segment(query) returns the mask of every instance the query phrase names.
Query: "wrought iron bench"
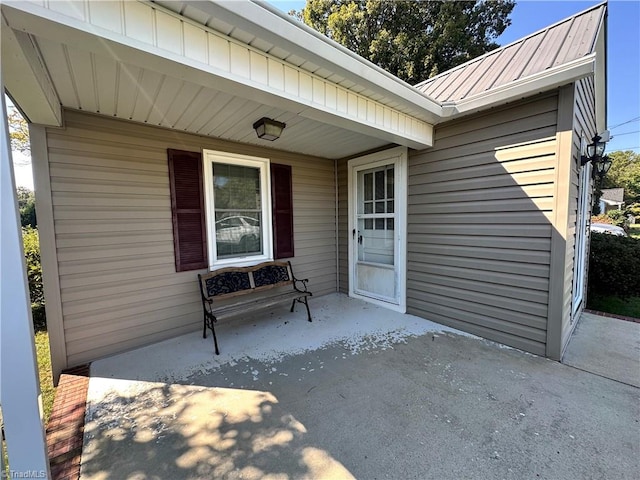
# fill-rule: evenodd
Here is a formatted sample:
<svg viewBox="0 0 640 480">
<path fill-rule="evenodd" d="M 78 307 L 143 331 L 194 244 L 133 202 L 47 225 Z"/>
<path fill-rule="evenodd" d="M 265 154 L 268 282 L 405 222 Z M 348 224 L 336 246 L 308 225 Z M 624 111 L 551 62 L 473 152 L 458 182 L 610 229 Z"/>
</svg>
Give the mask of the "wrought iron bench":
<svg viewBox="0 0 640 480">
<path fill-rule="evenodd" d="M 307 290 L 307 279 L 299 280 L 293 274 L 290 262 L 269 261 L 261 263 L 252 267 L 228 267 L 205 274 L 198 275 L 203 307 L 204 324 L 203 329 L 203 338 L 206 338 L 208 328 L 212 331 L 214 340 L 215 352 L 219 356 L 219 350 L 214 325 L 217 321 L 274 306 L 278 304 L 291 301 L 291 312 L 293 312 L 296 302 L 305 304 L 309 322 L 312 321 L 307 299 L 312 293 Z M 234 297 L 241 297 L 238 301 L 234 301 Z"/>
</svg>

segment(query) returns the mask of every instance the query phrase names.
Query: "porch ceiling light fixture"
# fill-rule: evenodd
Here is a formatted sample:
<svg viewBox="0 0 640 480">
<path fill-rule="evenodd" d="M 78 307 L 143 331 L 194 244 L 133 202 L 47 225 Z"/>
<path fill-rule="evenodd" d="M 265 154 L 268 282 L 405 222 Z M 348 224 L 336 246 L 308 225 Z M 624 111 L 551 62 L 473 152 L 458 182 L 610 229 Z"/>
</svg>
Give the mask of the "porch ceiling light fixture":
<svg viewBox="0 0 640 480">
<path fill-rule="evenodd" d="M 254 123 L 253 127 L 258 137 L 259 138 L 270 141 L 273 141 L 277 139 L 281 136 L 283 130 L 286 126 L 286 124 L 269 118 L 263 117 Z"/>
<path fill-rule="evenodd" d="M 598 135 L 593 137 L 591 144 L 587 145 L 586 150 L 586 154 L 581 156 L 581 165 L 583 166 L 591 161 L 594 168 L 594 176 L 601 178 L 603 178 L 611 167 L 612 162 L 607 156 L 603 156 L 607 142 L 602 141 L 602 137 Z"/>
</svg>

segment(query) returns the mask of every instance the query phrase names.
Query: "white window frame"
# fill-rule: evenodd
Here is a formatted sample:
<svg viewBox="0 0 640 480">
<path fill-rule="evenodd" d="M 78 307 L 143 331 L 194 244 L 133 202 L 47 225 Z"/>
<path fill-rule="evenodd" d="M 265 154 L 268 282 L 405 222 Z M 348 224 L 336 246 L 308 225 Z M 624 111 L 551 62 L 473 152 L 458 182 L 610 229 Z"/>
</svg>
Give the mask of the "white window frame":
<svg viewBox="0 0 640 480">
<path fill-rule="evenodd" d="M 578 206 L 577 214 L 574 252 L 574 272 L 573 285 L 572 308 L 572 318 L 581 305 L 584 297 L 586 268 L 586 251 L 590 214 L 589 216 L 590 203 L 589 201 L 591 190 L 592 164 L 589 162 L 579 169 L 579 177 Z M 581 142 L 581 154 L 583 155 L 586 150 L 586 139 L 583 135 Z"/>
<path fill-rule="evenodd" d="M 270 159 L 211 150 L 203 150 L 203 163 L 205 190 L 205 206 L 208 242 L 207 241 L 209 270 L 213 270 L 227 266 L 250 266 L 265 261 L 273 260 L 273 244 L 270 169 Z M 215 201 L 213 175 L 213 163 L 219 163 L 258 168 L 260 173 L 262 223 L 261 221 L 262 235 L 262 250 L 263 254 L 239 256 L 230 258 L 218 259 L 215 226 Z"/>
</svg>

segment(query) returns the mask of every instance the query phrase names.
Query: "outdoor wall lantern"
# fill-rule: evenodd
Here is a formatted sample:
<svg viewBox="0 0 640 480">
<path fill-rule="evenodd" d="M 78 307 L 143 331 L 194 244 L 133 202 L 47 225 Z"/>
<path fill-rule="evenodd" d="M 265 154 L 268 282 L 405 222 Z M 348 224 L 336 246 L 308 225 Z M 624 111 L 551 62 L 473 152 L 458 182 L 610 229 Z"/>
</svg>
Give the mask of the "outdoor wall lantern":
<svg viewBox="0 0 640 480">
<path fill-rule="evenodd" d="M 258 137 L 265 140 L 273 141 L 277 139 L 281 136 L 283 130 L 286 126 L 286 124 L 269 118 L 263 117 L 257 121 L 253 124 L 253 128 L 254 128 Z"/>
<path fill-rule="evenodd" d="M 608 156 L 604 156 L 596 163 L 594 163 L 594 173 L 598 178 L 602 179 L 606 175 L 610 168 L 612 164 L 612 160 Z"/>
<path fill-rule="evenodd" d="M 598 135 L 593 137 L 591 144 L 587 145 L 586 150 L 586 154 L 581 156 L 581 165 L 583 166 L 591 161 L 594 168 L 594 175 L 602 179 L 611 167 L 612 162 L 607 156 L 603 156 L 607 142 L 602 141 L 602 137 Z"/>
</svg>

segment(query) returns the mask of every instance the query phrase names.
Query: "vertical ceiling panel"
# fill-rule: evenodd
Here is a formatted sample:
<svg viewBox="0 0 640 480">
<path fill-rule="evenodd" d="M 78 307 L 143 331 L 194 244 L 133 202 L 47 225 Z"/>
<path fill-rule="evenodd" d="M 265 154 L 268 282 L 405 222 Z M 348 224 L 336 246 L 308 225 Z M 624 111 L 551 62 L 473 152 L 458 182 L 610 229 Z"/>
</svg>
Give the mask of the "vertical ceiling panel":
<svg viewBox="0 0 640 480">
<path fill-rule="evenodd" d="M 188 130 L 197 133 L 203 133 L 203 128 L 216 116 L 218 111 L 222 109 L 225 105 L 229 103 L 232 98 L 232 96 L 222 92 L 215 92 L 209 103 L 202 106 L 204 106 L 201 112 L 197 115 L 190 125 Z"/>
<path fill-rule="evenodd" d="M 203 87 L 201 87 L 191 83 L 184 82 L 166 114 L 165 118 L 169 126 L 173 128 L 178 120 L 179 120 L 189 106 L 193 101 L 198 93 Z"/>
<path fill-rule="evenodd" d="M 203 128 L 201 132 L 207 135 L 220 136 L 220 133 L 225 127 L 227 119 L 247 104 L 247 100 L 242 100 L 235 97 L 231 101 L 222 107 Z"/>
<path fill-rule="evenodd" d="M 137 121 L 146 122 L 153 106 L 157 100 L 157 96 L 163 79 L 163 75 L 149 70 L 144 70 L 140 81 L 137 85 L 137 89 L 134 107 L 132 114 L 132 118 Z"/>
<path fill-rule="evenodd" d="M 182 86 L 182 81 L 174 78 L 165 76 L 163 80 L 158 94 L 156 103 L 151 110 L 147 120 L 149 124 L 167 126 L 169 126 L 166 115 L 173 100 L 175 98 Z"/>
<path fill-rule="evenodd" d="M 124 64 L 119 64 L 119 71 L 117 92 L 116 115 L 121 118 L 131 119 L 137 91 L 137 84 L 139 83 L 143 70 L 135 66 Z"/>
<path fill-rule="evenodd" d="M 184 114 L 179 118 L 175 125 L 175 128 L 181 130 L 191 130 L 194 120 L 198 118 L 199 114 L 203 112 L 203 110 L 207 108 L 215 96 L 215 92 L 209 89 L 202 89 L 196 96 L 189 106 L 184 110 Z"/>
<path fill-rule="evenodd" d="M 97 89 L 93 70 L 94 62 L 93 55 L 87 52 L 77 49 L 68 49 L 68 55 L 74 80 L 80 103 L 80 108 L 86 110 L 94 112 L 98 110 L 96 89 Z"/>
<path fill-rule="evenodd" d="M 99 113 L 110 115 L 115 115 L 116 111 L 116 99 L 117 95 L 116 88 L 118 76 L 119 75 L 117 63 L 114 59 L 101 58 L 96 62 L 95 69 L 97 89 Z"/>
<path fill-rule="evenodd" d="M 79 108 L 79 100 L 74 89 L 66 55 L 63 46 L 59 44 L 51 42 L 45 42 L 38 40 L 38 46 L 54 84 L 62 105 L 72 108 Z"/>
<path fill-rule="evenodd" d="M 253 123 L 262 117 L 255 112 L 260 109 L 260 105 L 254 102 L 246 102 L 246 104 L 239 108 L 237 108 L 233 114 L 226 118 L 223 124 L 218 130 L 218 135 L 224 138 L 227 138 L 234 133 L 243 132 L 249 132 L 253 131 Z"/>
</svg>

